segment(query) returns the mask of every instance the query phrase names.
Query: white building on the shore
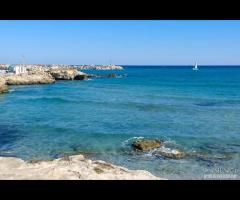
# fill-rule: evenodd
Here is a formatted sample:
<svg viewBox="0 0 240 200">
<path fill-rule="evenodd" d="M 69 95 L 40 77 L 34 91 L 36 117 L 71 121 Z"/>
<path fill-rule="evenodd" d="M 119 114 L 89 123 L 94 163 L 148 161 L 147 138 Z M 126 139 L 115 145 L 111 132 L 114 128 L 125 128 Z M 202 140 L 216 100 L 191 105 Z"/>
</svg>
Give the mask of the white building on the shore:
<svg viewBox="0 0 240 200">
<path fill-rule="evenodd" d="M 25 66 L 21 65 L 13 65 L 9 66 L 8 70 L 9 68 L 9 72 L 11 72 L 15 74 L 22 74 L 27 73 L 27 70 Z"/>
</svg>

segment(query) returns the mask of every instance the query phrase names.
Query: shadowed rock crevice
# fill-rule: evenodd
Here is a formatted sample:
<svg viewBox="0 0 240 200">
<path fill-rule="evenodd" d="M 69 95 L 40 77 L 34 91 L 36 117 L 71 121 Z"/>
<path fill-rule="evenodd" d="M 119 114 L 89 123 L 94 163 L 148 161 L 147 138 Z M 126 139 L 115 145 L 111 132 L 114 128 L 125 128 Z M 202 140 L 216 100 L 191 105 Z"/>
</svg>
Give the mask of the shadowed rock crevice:
<svg viewBox="0 0 240 200">
<path fill-rule="evenodd" d="M 51 69 L 48 71 L 52 77 L 56 80 L 74 80 L 76 76 L 81 74 L 82 76 L 84 73 L 77 71 L 79 70 L 73 69 L 62 69 L 56 68 L 58 69 Z"/>
</svg>

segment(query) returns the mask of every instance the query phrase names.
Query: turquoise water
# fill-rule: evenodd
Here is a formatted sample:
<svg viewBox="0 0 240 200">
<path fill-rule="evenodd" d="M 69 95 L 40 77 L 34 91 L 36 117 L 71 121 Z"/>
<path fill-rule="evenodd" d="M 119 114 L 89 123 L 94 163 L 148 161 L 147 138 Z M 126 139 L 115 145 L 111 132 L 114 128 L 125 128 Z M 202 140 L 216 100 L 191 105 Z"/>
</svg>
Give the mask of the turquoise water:
<svg viewBox="0 0 240 200">
<path fill-rule="evenodd" d="M 206 169 L 225 168 L 232 168 L 239 169 L 240 163 L 240 67 L 214 67 L 200 66 L 200 71 L 194 71 L 189 67 L 125 66 L 126 70 L 113 72 L 85 71 L 92 73 L 110 73 L 125 74 L 129 76 L 122 78 L 106 78 L 83 81 L 60 81 L 55 84 L 30 86 L 17 86 L 11 87 L 11 92 L 0 96 L 0 156 L 17 156 L 26 160 L 37 159 L 47 159 L 56 158 L 66 154 L 87 153 L 90 158 L 104 160 L 133 169 L 145 169 L 158 176 L 174 179 L 201 179 Z M 205 155 L 204 157 L 195 156 L 177 160 L 155 156 L 151 153 L 137 153 L 131 150 L 131 144 L 137 137 L 163 139 L 170 148 L 183 150 L 188 153 L 195 153 Z"/>
</svg>

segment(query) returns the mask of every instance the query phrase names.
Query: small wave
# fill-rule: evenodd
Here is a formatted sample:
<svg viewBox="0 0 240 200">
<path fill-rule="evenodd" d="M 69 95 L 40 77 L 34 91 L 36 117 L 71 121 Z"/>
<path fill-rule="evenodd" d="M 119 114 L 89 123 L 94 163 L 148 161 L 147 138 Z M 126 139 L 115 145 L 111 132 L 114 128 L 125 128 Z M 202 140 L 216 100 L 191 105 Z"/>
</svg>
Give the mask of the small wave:
<svg viewBox="0 0 240 200">
<path fill-rule="evenodd" d="M 166 148 L 168 147 L 163 146 L 159 148 L 155 151 L 160 151 L 166 153 L 177 154 L 178 152 L 178 150 L 176 149 Z"/>
<path fill-rule="evenodd" d="M 217 101 L 209 101 L 196 103 L 194 104 L 195 106 L 208 107 L 224 106 L 226 106 L 239 105 L 240 103 L 240 101 L 238 100 L 218 100 L 220 101 L 215 102 Z"/>
<path fill-rule="evenodd" d="M 175 106 L 167 103 L 148 103 L 132 102 L 125 102 L 119 105 L 119 106 L 124 108 L 137 110 L 145 112 L 164 112 L 170 110 L 170 111 L 174 109 L 173 106 Z"/>
<path fill-rule="evenodd" d="M 212 106 L 216 106 L 218 104 L 214 102 L 206 102 L 204 103 L 197 103 L 194 105 L 206 107 Z"/>
<path fill-rule="evenodd" d="M 138 137 L 132 137 L 124 141 L 123 141 L 121 146 L 124 147 L 129 146 L 131 141 L 137 140 L 140 139 L 144 139 L 144 137 L 140 136 Z"/>
<path fill-rule="evenodd" d="M 177 145 L 176 141 L 169 138 L 165 138 L 167 139 L 163 141 L 163 144 L 168 145 Z"/>
<path fill-rule="evenodd" d="M 57 103 L 76 103 L 76 101 L 69 100 L 64 98 L 56 97 L 42 97 L 40 98 L 33 98 L 31 99 L 35 102 L 42 102 Z"/>
<path fill-rule="evenodd" d="M 168 158 L 164 155 L 170 154 L 168 155 L 174 155 L 172 156 L 179 154 L 177 153 L 182 152 L 178 150 L 180 149 L 171 148 L 164 146 L 164 143 L 163 146 L 162 146 L 158 148 L 156 148 L 147 152 L 142 152 L 141 156 L 143 156 L 149 158 Z"/>
<path fill-rule="evenodd" d="M 9 92 L 14 92 L 16 90 L 14 89 L 10 89 Z"/>
</svg>

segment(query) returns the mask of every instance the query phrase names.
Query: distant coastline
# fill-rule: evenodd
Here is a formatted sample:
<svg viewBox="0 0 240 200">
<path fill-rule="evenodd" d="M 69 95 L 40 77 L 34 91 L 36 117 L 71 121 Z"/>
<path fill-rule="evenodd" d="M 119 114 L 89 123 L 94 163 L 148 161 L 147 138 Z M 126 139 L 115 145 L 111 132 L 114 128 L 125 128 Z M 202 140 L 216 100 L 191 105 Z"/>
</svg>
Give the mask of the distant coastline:
<svg viewBox="0 0 240 200">
<path fill-rule="evenodd" d="M 21 85 L 44 84 L 49 84 L 54 83 L 58 80 L 86 80 L 90 78 L 114 78 L 118 76 L 115 74 L 101 75 L 91 74 L 87 74 L 80 71 L 81 70 L 124 70 L 123 66 L 111 65 L 80 65 L 76 66 L 68 65 L 57 65 L 53 64 L 49 65 L 41 64 L 20 64 L 14 65 L 4 64 L 0 64 L 0 93 L 6 93 L 8 90 L 8 85 Z"/>
<path fill-rule="evenodd" d="M 41 68 L 69 68 L 81 70 L 91 69 L 96 70 L 123 70 L 124 68 L 122 66 L 118 65 L 111 64 L 109 65 L 75 65 L 67 64 L 69 65 L 63 64 L 12 64 L 13 65 L 23 66 L 29 69 L 32 68 Z M 12 65 L 10 64 L 0 64 L 0 70 L 6 70 Z"/>
</svg>

